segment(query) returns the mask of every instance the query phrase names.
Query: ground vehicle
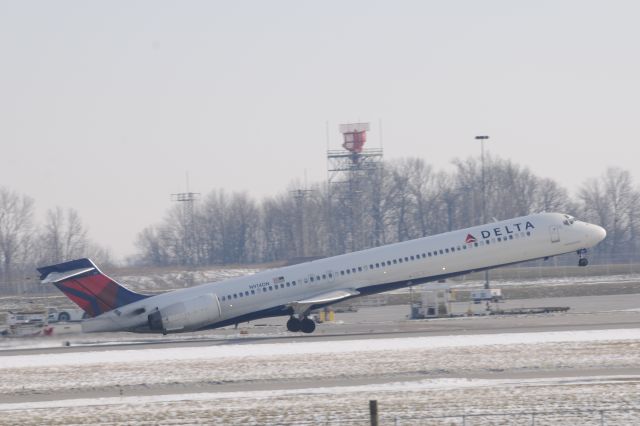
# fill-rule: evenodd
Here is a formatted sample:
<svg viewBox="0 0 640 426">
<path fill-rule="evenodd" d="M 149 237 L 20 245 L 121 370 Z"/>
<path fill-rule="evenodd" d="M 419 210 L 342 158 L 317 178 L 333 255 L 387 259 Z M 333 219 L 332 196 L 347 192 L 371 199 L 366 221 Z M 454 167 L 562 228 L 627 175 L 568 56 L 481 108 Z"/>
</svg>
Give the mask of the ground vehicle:
<svg viewBox="0 0 640 426">
<path fill-rule="evenodd" d="M 48 322 L 61 322 L 80 321 L 88 316 L 86 314 L 82 309 L 72 308 L 57 308 L 50 307 L 48 310 Z"/>
<path fill-rule="evenodd" d="M 501 301 L 503 299 L 501 289 L 492 288 L 494 289 L 489 289 L 475 290 L 471 291 L 470 296 L 471 300 L 475 303 L 478 304 L 484 301 L 488 301 L 497 302 Z"/>
<path fill-rule="evenodd" d="M 46 312 L 42 309 L 32 309 L 34 310 L 11 311 L 7 312 L 7 323 L 9 326 L 31 324 L 44 324 L 46 317 Z"/>
</svg>

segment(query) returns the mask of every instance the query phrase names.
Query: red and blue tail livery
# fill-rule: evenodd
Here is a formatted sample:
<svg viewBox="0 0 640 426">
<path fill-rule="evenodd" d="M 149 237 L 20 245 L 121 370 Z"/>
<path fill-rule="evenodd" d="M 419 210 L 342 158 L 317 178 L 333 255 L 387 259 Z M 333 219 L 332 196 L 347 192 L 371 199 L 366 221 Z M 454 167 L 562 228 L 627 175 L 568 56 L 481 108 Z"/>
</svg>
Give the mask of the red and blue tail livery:
<svg viewBox="0 0 640 426">
<path fill-rule="evenodd" d="M 87 313 L 88 317 L 95 317 L 101 314 L 146 298 L 149 296 L 136 293 L 126 288 L 104 274 L 98 268 L 90 259 L 84 258 L 59 264 L 37 268 L 43 282 L 52 283 L 59 289 L 71 300 Z"/>
</svg>

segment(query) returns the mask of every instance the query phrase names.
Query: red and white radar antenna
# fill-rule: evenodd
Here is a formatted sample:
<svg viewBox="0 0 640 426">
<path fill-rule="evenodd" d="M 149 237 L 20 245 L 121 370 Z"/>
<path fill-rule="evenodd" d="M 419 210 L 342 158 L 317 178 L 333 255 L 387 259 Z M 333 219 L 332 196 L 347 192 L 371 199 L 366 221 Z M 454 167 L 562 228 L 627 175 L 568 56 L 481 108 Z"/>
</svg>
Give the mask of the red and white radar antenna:
<svg viewBox="0 0 640 426">
<path fill-rule="evenodd" d="M 370 123 L 351 123 L 349 124 L 341 124 L 339 127 L 340 131 L 343 135 L 344 140 L 342 147 L 350 152 L 358 154 L 362 152 L 366 139 L 366 132 L 370 130 Z"/>
</svg>

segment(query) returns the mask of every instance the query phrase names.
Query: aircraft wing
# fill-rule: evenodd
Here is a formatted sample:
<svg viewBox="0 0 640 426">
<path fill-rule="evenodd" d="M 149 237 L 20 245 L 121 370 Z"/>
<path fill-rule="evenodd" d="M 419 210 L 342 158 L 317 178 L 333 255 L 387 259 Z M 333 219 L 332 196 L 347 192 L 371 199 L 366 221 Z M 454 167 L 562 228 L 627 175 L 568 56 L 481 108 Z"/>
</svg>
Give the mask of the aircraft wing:
<svg viewBox="0 0 640 426">
<path fill-rule="evenodd" d="M 313 296 L 302 300 L 290 302 L 287 306 L 290 306 L 296 314 L 305 314 L 314 305 L 329 303 L 335 303 L 340 301 L 360 294 L 361 293 L 354 289 L 345 289 L 341 290 L 335 290 Z"/>
</svg>

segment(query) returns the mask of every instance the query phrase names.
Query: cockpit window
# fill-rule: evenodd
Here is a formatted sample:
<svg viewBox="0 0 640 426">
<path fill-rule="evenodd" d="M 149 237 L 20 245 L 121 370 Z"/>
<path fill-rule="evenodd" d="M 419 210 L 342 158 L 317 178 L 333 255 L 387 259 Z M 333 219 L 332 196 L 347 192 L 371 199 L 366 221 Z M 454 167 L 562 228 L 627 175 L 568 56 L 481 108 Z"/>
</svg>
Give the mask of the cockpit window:
<svg viewBox="0 0 640 426">
<path fill-rule="evenodd" d="M 575 221 L 576 219 L 573 217 L 569 215 L 564 215 L 565 219 L 563 220 L 563 224 L 567 225 L 568 226 L 572 225 Z"/>
</svg>

